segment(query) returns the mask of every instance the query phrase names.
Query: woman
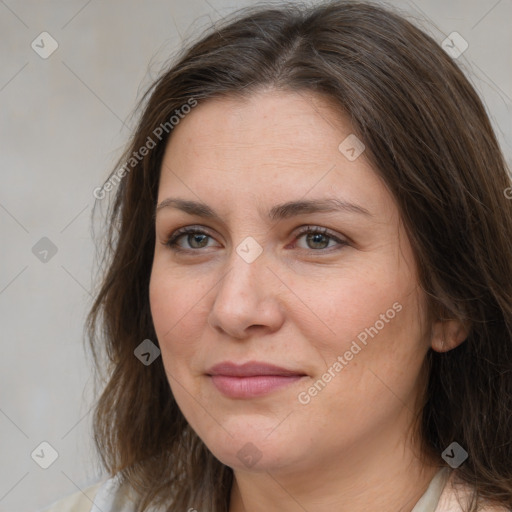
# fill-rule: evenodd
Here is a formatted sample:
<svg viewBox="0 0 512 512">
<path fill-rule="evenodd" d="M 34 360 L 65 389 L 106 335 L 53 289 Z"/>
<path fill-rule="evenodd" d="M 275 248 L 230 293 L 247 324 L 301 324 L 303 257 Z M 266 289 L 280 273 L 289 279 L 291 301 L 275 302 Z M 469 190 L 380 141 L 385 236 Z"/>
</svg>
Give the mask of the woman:
<svg viewBox="0 0 512 512">
<path fill-rule="evenodd" d="M 259 512 L 264 511 L 500 511 L 512 509 L 511 433 L 512 208 L 505 195 L 510 184 L 504 161 L 481 101 L 452 59 L 428 36 L 396 14 L 367 3 L 333 2 L 313 7 L 255 8 L 237 15 L 187 49 L 146 95 L 144 111 L 130 146 L 108 183 L 118 187 L 110 221 L 109 266 L 89 319 L 94 354 L 105 344 L 110 379 L 96 407 L 95 440 L 110 478 L 89 489 L 92 501 L 78 495 L 50 510 L 139 510 Z"/>
</svg>

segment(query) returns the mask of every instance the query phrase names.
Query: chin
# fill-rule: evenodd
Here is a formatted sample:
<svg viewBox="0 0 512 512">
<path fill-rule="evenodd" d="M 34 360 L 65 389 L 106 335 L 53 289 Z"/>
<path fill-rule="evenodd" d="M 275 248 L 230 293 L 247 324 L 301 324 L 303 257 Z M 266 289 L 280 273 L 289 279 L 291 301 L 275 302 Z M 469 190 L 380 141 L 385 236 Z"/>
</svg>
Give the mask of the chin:
<svg viewBox="0 0 512 512">
<path fill-rule="evenodd" d="M 229 446 L 209 446 L 210 450 L 217 459 L 234 470 L 258 472 L 274 471 L 288 462 L 281 459 L 279 453 L 276 453 L 276 449 L 258 444 L 249 441 L 244 444 L 233 443 Z"/>
<path fill-rule="evenodd" d="M 274 429 L 278 423 L 274 418 L 266 418 L 259 416 L 255 419 L 249 415 L 243 421 L 240 417 L 235 421 L 222 421 L 223 428 L 217 425 L 215 429 L 209 428 L 205 436 L 201 436 L 203 441 L 216 458 L 226 465 L 236 470 L 257 472 L 275 470 L 293 462 L 289 457 L 293 454 L 297 446 L 297 441 L 293 439 L 291 435 L 282 436 Z"/>
</svg>

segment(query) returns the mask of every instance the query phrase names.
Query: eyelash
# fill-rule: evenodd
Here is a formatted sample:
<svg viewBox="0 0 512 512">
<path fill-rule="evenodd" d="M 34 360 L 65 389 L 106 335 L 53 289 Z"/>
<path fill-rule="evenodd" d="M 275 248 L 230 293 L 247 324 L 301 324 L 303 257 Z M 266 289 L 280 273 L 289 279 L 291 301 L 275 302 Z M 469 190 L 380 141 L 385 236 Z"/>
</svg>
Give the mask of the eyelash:
<svg viewBox="0 0 512 512">
<path fill-rule="evenodd" d="M 200 249 L 184 249 L 178 246 L 177 243 L 178 239 L 187 234 L 200 234 L 213 238 L 209 233 L 195 226 L 187 226 L 177 230 L 170 235 L 166 241 L 161 242 L 175 252 L 190 253 L 196 253 L 202 250 Z M 313 226 L 303 226 L 296 235 L 295 241 L 305 234 L 321 234 L 326 236 L 329 240 L 333 240 L 338 243 L 338 248 L 333 248 L 333 247 L 321 249 L 300 249 L 304 251 L 323 252 L 332 252 L 332 249 L 337 250 L 349 244 L 347 242 L 338 238 L 326 228 L 321 228 Z"/>
</svg>

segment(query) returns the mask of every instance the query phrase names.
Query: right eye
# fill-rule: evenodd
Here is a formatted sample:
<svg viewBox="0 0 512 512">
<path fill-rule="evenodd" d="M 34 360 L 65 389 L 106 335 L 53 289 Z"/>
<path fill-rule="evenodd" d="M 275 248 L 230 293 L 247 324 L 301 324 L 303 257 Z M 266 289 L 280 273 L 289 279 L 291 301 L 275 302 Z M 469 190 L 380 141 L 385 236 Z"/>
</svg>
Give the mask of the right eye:
<svg viewBox="0 0 512 512">
<path fill-rule="evenodd" d="M 181 228 L 172 233 L 164 244 L 174 251 L 196 252 L 201 249 L 208 247 L 208 239 L 213 240 L 212 236 L 208 233 L 196 227 L 188 226 L 187 227 Z M 182 243 L 184 240 L 188 247 L 183 247 Z"/>
</svg>

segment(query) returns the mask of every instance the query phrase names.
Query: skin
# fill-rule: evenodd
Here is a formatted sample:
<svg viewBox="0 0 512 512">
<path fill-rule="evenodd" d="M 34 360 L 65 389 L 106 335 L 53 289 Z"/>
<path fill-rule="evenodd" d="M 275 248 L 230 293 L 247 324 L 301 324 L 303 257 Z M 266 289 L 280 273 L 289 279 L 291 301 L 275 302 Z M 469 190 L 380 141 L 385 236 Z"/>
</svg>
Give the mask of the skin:
<svg viewBox="0 0 512 512">
<path fill-rule="evenodd" d="M 425 322 L 425 299 L 419 287 L 414 257 L 393 198 L 363 154 L 351 162 L 337 148 L 352 131 L 350 124 L 320 95 L 266 89 L 242 99 L 231 97 L 210 100 L 196 107 L 174 130 L 163 159 L 157 204 L 170 197 L 203 202 L 218 213 L 219 220 L 191 214 L 170 206 L 156 210 L 156 245 L 150 285 L 151 310 L 165 368 L 173 394 L 190 425 L 218 459 L 234 469 L 235 479 L 231 494 L 230 512 L 337 511 L 411 511 L 439 468 L 421 452 L 413 435 L 418 398 L 425 380 L 423 362 L 428 349 L 447 350 L 462 342 L 465 333 L 455 321 L 434 324 L 431 336 Z M 205 373 L 213 364 L 228 360 L 239 363 L 257 359 L 307 374 L 295 383 L 258 398 L 236 399 L 224 397 Z M 345 211 L 306 213 L 273 222 L 267 212 L 276 205 L 290 201 L 328 197 L 342 199 L 367 209 L 371 215 Z M 350 359 L 340 372 L 332 370 L 333 364 L 348 351 L 359 334 L 373 325 L 397 302 L 402 308 Z M 207 232 L 206 238 L 183 235 L 177 243 L 185 252 L 174 252 L 166 243 L 170 234 L 186 225 Z M 250 235 L 264 251 L 250 264 L 237 253 L 237 246 Z M 331 380 L 305 405 L 297 399 L 331 368 Z M 251 467 L 236 455 L 242 447 L 262 457 Z M 297 228 L 307 226 L 331 231 L 310 241 Z M 347 244 L 336 243 L 330 234 Z"/>
</svg>

